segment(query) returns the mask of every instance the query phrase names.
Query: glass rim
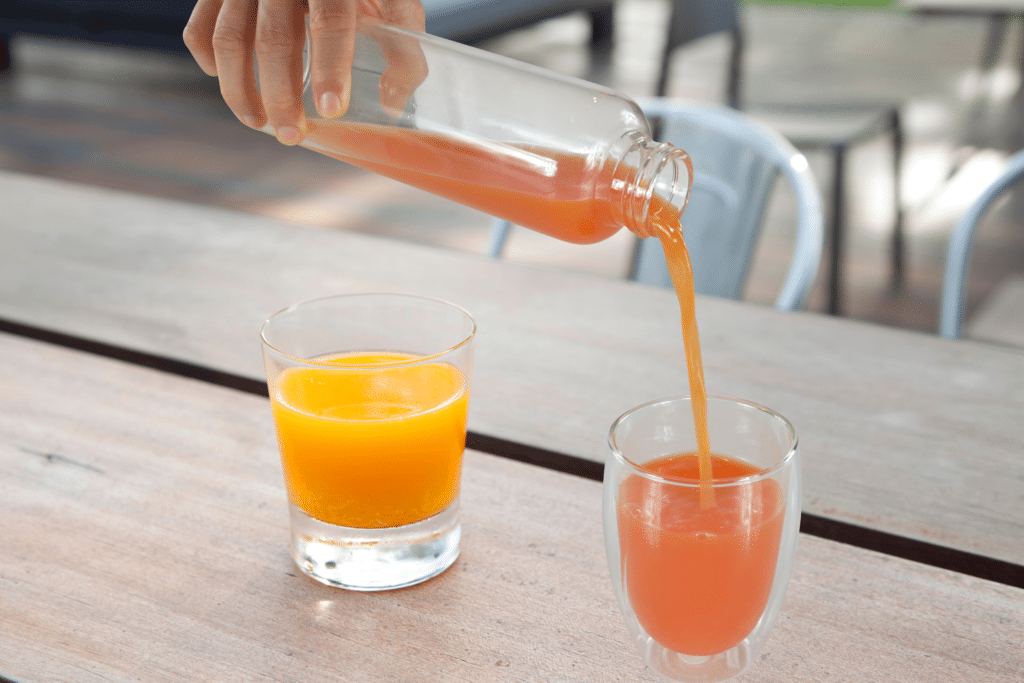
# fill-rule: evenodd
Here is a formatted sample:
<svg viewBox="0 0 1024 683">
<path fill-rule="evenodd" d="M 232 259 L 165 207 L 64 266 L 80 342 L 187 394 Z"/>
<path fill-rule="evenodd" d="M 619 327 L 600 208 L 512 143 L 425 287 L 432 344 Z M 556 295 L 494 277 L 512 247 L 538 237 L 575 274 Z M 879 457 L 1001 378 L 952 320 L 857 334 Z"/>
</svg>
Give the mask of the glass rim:
<svg viewBox="0 0 1024 683">
<path fill-rule="evenodd" d="M 459 312 L 469 321 L 471 328 L 467 336 L 461 341 L 441 351 L 427 355 L 423 355 L 412 358 L 372 364 L 374 368 L 386 368 L 408 366 L 434 361 L 467 345 L 473 340 L 478 329 L 474 317 L 464 308 L 447 300 L 419 294 L 396 292 L 353 292 L 311 298 L 289 305 L 271 314 L 260 326 L 260 338 L 264 347 L 290 360 L 304 364 L 342 369 L 349 367 L 367 368 L 366 364 L 351 364 L 339 363 L 336 359 L 328 363 L 293 355 L 282 350 L 272 344 L 266 337 L 267 329 L 277 318 L 302 307 L 330 300 L 382 297 L 398 299 L 417 300 L 439 304 Z"/>
<path fill-rule="evenodd" d="M 790 437 L 790 445 L 787 453 L 775 465 L 752 474 L 738 477 L 716 478 L 711 481 L 712 488 L 721 488 L 748 484 L 772 477 L 790 465 L 795 460 L 798 447 L 798 436 L 794 426 L 787 418 L 776 411 L 752 401 L 727 396 L 707 395 L 708 403 L 715 402 L 736 404 L 757 410 L 781 422 L 785 427 Z M 688 403 L 692 402 L 692 395 L 679 395 L 652 400 L 629 409 L 617 418 L 611 425 L 608 436 L 608 446 L 613 457 L 636 474 L 657 483 L 686 487 L 699 488 L 702 483 L 698 480 L 682 480 L 665 477 L 652 472 L 625 456 L 615 443 L 616 430 L 622 422 L 637 413 L 661 404 L 684 402 Z"/>
</svg>

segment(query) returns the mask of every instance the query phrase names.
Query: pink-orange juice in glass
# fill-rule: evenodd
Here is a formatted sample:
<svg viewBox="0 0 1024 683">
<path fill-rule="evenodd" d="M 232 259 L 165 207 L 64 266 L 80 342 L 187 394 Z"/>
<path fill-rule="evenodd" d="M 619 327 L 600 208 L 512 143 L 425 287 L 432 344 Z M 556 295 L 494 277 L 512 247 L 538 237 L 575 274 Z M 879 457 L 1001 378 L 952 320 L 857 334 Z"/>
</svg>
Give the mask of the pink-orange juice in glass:
<svg viewBox="0 0 1024 683">
<path fill-rule="evenodd" d="M 632 608 L 647 633 L 667 649 L 688 655 L 709 656 L 724 652 L 742 641 L 755 627 L 769 599 L 779 553 L 784 507 L 782 491 L 776 480 L 764 479 L 716 489 L 714 507 L 702 508 L 699 488 L 665 485 L 656 480 L 632 475 L 621 484 L 618 509 L 622 570 Z M 697 453 L 686 453 L 664 457 L 643 464 L 643 469 L 664 478 L 697 484 L 701 481 Z M 758 467 L 713 453 L 711 457 L 716 480 L 725 480 L 758 474 Z"/>
<path fill-rule="evenodd" d="M 714 448 L 707 458 L 698 454 L 698 434 L 690 395 L 654 400 L 624 413 L 612 424 L 604 475 L 603 517 L 606 550 L 613 587 L 632 639 L 646 664 L 671 680 L 714 683 L 739 675 L 756 661 L 779 612 L 793 566 L 800 521 L 800 476 L 796 432 L 786 418 L 760 405 L 737 399 L 712 396 L 706 397 L 706 434 Z M 704 476 L 708 464 L 713 476 Z"/>
</svg>

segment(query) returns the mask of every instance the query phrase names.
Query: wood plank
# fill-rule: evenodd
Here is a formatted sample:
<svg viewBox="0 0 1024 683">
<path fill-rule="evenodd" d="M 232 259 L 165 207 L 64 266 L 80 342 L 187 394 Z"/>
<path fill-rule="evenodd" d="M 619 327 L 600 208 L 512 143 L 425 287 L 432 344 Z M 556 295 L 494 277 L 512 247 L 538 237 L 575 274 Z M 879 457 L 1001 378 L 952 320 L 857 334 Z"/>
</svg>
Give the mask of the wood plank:
<svg viewBox="0 0 1024 683">
<path fill-rule="evenodd" d="M 468 453 L 463 486 L 464 553 L 450 571 L 418 587 L 373 595 L 333 590 L 298 575 L 288 558 L 286 508 L 268 402 L 264 399 L 0 333 L 0 566 L 0 675 L 19 681 L 338 680 L 427 681 L 653 681 L 634 652 L 614 602 L 603 551 L 598 483 L 482 454 Z M 817 539 L 802 536 L 794 577 L 778 624 L 761 660 L 744 681 L 901 680 L 1019 681 L 1024 671 L 1024 591 Z"/>
<path fill-rule="evenodd" d="M 305 228 L 239 214 L 0 173 L 0 237 L 0 316 L 193 362 L 259 379 L 263 377 L 257 330 L 267 314 L 296 301 L 339 292 L 382 290 L 414 291 L 455 301 L 471 310 L 479 324 L 470 428 L 485 434 L 602 462 L 608 426 L 624 410 L 654 398 L 688 393 L 676 304 L 670 292 L 618 281 L 495 262 L 485 258 L 363 236 Z M 1024 356 L 984 346 L 811 314 L 786 314 L 753 305 L 703 298 L 698 308 L 709 392 L 751 399 L 780 411 L 797 426 L 805 459 L 805 511 L 1024 565 L 1024 420 Z"/>
</svg>

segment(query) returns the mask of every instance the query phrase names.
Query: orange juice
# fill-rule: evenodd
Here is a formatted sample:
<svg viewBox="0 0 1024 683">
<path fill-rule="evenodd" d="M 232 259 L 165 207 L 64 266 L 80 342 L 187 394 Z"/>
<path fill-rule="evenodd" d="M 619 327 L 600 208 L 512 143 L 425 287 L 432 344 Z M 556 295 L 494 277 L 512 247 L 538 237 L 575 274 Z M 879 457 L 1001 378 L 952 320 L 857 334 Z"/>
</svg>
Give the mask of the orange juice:
<svg viewBox="0 0 1024 683">
<path fill-rule="evenodd" d="M 630 602 L 640 624 L 658 643 L 671 650 L 693 656 L 715 655 L 736 645 L 752 632 L 767 604 L 775 574 L 784 517 L 784 501 L 781 486 L 771 478 L 717 487 L 714 508 L 701 506 L 699 461 L 695 453 L 666 456 L 645 464 L 642 468 L 666 479 L 693 483 L 690 487 L 667 484 L 632 474 L 621 485 L 617 512 L 623 578 Z M 712 458 L 716 481 L 755 474 L 760 470 L 744 462 L 714 454 Z"/>
<path fill-rule="evenodd" d="M 459 370 L 447 363 L 416 364 L 416 356 L 394 353 L 368 352 L 317 359 L 318 366 L 285 368 L 271 388 L 271 398 L 289 500 L 313 519 L 343 527 L 388 528 L 424 520 L 444 510 L 458 496 L 462 456 L 465 445 L 469 387 Z"/>
</svg>

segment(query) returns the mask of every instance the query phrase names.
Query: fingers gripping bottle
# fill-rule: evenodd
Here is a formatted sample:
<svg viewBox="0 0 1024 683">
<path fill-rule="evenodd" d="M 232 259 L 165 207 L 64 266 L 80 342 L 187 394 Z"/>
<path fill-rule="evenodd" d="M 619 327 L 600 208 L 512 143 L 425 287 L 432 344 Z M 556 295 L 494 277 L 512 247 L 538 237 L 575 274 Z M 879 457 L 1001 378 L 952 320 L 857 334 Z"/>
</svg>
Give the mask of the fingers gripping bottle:
<svg viewBox="0 0 1024 683">
<path fill-rule="evenodd" d="M 363 20 L 357 35 L 349 109 L 338 120 L 318 119 L 307 77 L 303 100 L 307 119 L 303 146 L 567 242 L 585 244 L 600 242 L 625 227 L 640 237 L 656 235 L 659 225 L 677 225 L 692 183 L 692 165 L 685 151 L 652 140 L 646 117 L 636 103 L 615 91 L 436 37 Z"/>
</svg>

